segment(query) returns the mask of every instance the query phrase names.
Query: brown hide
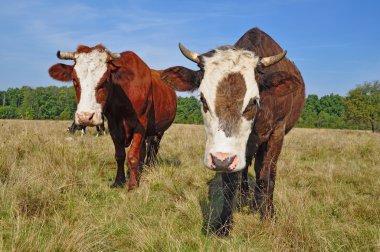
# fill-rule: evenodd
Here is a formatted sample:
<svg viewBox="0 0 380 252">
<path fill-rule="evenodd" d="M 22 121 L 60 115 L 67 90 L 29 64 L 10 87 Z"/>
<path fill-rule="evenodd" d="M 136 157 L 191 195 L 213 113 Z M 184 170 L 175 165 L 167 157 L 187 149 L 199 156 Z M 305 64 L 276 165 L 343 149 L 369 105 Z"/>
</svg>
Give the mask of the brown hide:
<svg viewBox="0 0 380 252">
<path fill-rule="evenodd" d="M 153 98 L 155 121 L 155 131 L 165 131 L 170 125 L 174 120 L 176 114 L 177 106 L 177 99 L 175 91 L 164 83 L 160 77 L 160 71 L 155 70 L 151 70 L 152 81 L 153 93 Z"/>
</svg>

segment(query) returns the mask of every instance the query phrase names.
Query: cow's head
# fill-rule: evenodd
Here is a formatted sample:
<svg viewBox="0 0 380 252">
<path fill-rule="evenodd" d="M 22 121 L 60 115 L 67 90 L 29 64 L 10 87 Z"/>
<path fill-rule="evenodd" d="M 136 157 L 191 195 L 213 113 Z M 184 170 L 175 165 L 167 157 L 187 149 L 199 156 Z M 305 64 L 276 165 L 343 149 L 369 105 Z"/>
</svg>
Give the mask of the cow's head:
<svg viewBox="0 0 380 252">
<path fill-rule="evenodd" d="M 58 59 L 70 60 L 74 60 L 74 65 L 56 64 L 49 68 L 50 77 L 60 81 L 72 81 L 76 92 L 77 110 L 75 114 L 75 123 L 78 124 L 90 126 L 96 126 L 102 124 L 102 117 L 101 115 L 107 99 L 108 93 L 106 86 L 109 75 L 112 67 L 110 63 L 113 60 L 120 59 L 120 54 L 110 52 L 101 44 L 91 48 L 86 46 L 79 46 L 76 52 L 68 52 L 62 53 L 58 50 L 57 55 Z"/>
<path fill-rule="evenodd" d="M 272 65 L 281 60 L 285 56 L 286 51 L 274 56 L 260 58 L 254 52 L 240 49 L 229 46 L 221 47 L 204 54 L 200 54 L 190 51 L 180 44 L 180 49 L 185 57 L 198 64 L 200 70 L 195 71 L 179 66 L 170 68 L 164 71 L 161 76 L 165 82 L 174 88 L 179 91 L 187 91 L 199 89 L 202 111 L 207 139 L 204 160 L 205 165 L 209 168 L 216 171 L 236 172 L 243 169 L 246 164 L 245 156 L 246 152 L 246 146 L 260 102 L 259 88 L 255 77 L 255 73 L 258 68 Z"/>
</svg>

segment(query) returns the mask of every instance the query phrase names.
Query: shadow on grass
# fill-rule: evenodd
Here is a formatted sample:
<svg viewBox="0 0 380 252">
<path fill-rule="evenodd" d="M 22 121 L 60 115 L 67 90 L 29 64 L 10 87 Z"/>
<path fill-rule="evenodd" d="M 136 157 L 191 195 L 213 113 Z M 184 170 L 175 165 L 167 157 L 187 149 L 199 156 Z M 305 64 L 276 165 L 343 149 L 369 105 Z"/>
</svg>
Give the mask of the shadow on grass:
<svg viewBox="0 0 380 252">
<path fill-rule="evenodd" d="M 202 231 L 205 235 L 209 235 L 215 233 L 215 229 L 219 221 L 219 217 L 222 211 L 224 202 L 223 195 L 222 178 L 221 173 L 215 173 L 215 176 L 207 182 L 208 188 L 208 198 L 199 199 L 199 203 L 202 211 L 203 219 Z M 248 196 L 243 196 L 239 188 L 233 202 L 234 206 L 234 211 L 244 212 L 248 213 L 252 213 L 253 200 L 253 192 L 255 185 L 255 179 L 252 175 L 248 174 L 249 191 Z"/>
</svg>

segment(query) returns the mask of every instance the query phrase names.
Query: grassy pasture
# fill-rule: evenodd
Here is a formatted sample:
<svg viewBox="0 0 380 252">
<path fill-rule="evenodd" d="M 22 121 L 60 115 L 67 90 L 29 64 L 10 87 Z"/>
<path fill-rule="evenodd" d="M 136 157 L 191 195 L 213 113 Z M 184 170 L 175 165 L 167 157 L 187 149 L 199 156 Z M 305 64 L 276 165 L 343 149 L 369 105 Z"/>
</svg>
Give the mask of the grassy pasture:
<svg viewBox="0 0 380 252">
<path fill-rule="evenodd" d="M 261 221 L 258 214 L 252 214 L 248 206 L 240 205 L 234 213 L 234 226 L 231 237 L 222 239 L 208 233 L 208 227 L 221 209 L 220 177 L 202 166 L 204 135 L 202 126 L 188 125 L 174 125 L 164 137 L 159 154 L 160 160 L 155 169 L 145 169 L 138 189 L 132 192 L 122 189 L 110 189 L 116 170 L 113 146 L 110 136 L 96 138 L 94 128 L 82 138 L 78 132 L 73 138 L 64 131 L 72 122 L 42 121 L 0 120 L 0 251 L 380 251 L 380 134 L 373 134 L 369 132 L 319 129 L 294 129 L 286 138 L 283 150 L 278 163 L 278 174 L 274 198 L 277 212 L 277 221 Z M 250 168 L 251 179 L 254 180 L 254 171 Z"/>
</svg>

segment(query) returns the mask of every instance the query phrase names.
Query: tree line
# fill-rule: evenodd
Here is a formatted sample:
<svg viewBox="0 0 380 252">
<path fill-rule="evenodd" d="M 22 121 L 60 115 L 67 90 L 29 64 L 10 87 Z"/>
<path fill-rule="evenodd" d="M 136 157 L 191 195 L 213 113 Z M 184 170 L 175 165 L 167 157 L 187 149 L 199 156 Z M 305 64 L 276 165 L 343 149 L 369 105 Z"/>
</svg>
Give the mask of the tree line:
<svg viewBox="0 0 380 252">
<path fill-rule="evenodd" d="M 26 119 L 30 120 L 37 119 L 61 119 L 63 120 L 72 119 L 76 109 L 75 92 L 73 87 L 59 87 L 55 86 L 31 88 L 32 87 L 24 86 L 20 88 L 10 88 L 5 91 L 0 91 L 0 119 Z"/>
<path fill-rule="evenodd" d="M 372 82 L 367 82 L 349 91 L 346 97 L 335 94 L 326 95 L 320 98 L 316 95 L 308 95 L 305 102 L 304 110 L 297 124 L 298 127 L 315 128 L 355 129 L 369 130 L 376 131 L 380 131 L 380 81 L 376 81 Z"/>
<path fill-rule="evenodd" d="M 321 97 L 311 94 L 306 97 L 304 110 L 297 124 L 298 127 L 315 128 L 358 129 L 369 129 L 373 131 L 380 131 L 380 81 L 367 82 L 349 91 L 347 96 L 342 96 L 335 94 L 326 95 Z M 68 120 L 72 119 L 76 109 L 75 92 L 72 86 L 68 87 L 60 87 L 54 86 L 33 88 L 25 86 L 20 88 L 10 88 L 5 91 L 0 91 L 0 119 L 41 119 Z M 193 96 L 189 97 L 178 97 L 178 106 L 175 123 L 194 124 L 201 124 L 203 121 L 198 99 Z"/>
</svg>

